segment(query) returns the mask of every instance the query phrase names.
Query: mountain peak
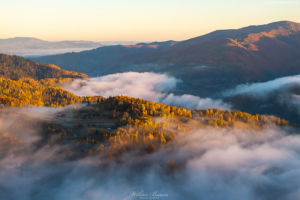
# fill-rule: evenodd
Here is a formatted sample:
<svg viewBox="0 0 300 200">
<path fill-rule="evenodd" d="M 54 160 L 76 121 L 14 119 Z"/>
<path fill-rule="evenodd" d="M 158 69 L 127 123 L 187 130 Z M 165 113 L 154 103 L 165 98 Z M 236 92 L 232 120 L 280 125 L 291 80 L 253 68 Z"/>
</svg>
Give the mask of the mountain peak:
<svg viewBox="0 0 300 200">
<path fill-rule="evenodd" d="M 277 21 L 279 22 L 275 22 L 267 24 L 266 25 L 272 25 L 279 27 L 280 26 L 287 29 L 291 30 L 295 29 L 299 30 L 300 28 L 300 23 L 298 23 L 290 21 Z M 261 26 L 265 26 L 265 25 L 261 25 Z"/>
</svg>

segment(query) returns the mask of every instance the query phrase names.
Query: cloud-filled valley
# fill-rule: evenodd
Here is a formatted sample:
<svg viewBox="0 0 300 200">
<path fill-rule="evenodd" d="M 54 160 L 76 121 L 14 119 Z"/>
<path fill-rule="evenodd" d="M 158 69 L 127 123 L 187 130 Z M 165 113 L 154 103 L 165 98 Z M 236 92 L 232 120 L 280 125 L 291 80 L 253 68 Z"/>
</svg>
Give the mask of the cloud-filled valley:
<svg viewBox="0 0 300 200">
<path fill-rule="evenodd" d="M 300 116 L 299 104 L 300 104 L 299 98 L 300 92 L 297 88 L 300 88 L 300 75 L 279 78 L 267 82 L 237 85 L 235 88 L 224 90 L 221 94 L 222 99 L 202 98 L 198 96 L 194 96 L 189 94 L 177 95 L 172 93 L 176 87 L 177 83 L 182 81 L 169 75 L 149 72 L 142 73 L 132 72 L 126 73 L 120 73 L 94 78 L 83 80 L 76 80 L 70 83 L 59 85 L 63 88 L 80 96 L 88 96 L 98 95 L 106 97 L 122 95 L 140 98 L 161 103 L 168 105 L 179 106 L 189 109 L 203 109 L 216 108 L 224 110 L 230 110 L 234 109 L 249 112 L 253 114 L 258 113 L 278 116 L 292 120 L 287 115 L 280 115 L 284 112 L 274 112 L 279 106 L 281 110 L 288 109 L 292 112 L 296 111 L 295 115 Z"/>
<path fill-rule="evenodd" d="M 189 109 L 196 109 L 217 108 L 225 110 L 230 109 L 231 105 L 226 103 L 219 99 L 203 98 L 187 94 L 179 96 L 169 92 L 176 88 L 176 84 L 181 81 L 169 75 L 149 72 L 142 73 L 132 72 L 128 72 L 126 73 L 121 73 L 113 74 L 101 77 L 84 80 L 76 80 L 71 83 L 59 85 L 64 89 L 74 93 L 80 96 L 90 96 L 99 95 L 105 97 L 123 95 L 157 102 L 169 105 L 180 106 Z"/>
<path fill-rule="evenodd" d="M 259 2 L 233 4 L 223 1 L 208 3 L 198 1 L 166 2 L 121 1 L 117 2 L 91 1 L 64 2 L 55 0 L 46 5 L 44 1 L 18 3 L 7 1 L 0 7 L 6 17 L 2 24 L 4 38 L 0 39 L 0 109 L 0 200 L 204 200 L 300 200 L 300 23 L 292 21 L 298 20 L 300 15 L 295 2 Z M 266 22 L 266 12 L 269 19 L 283 17 L 285 21 Z M 260 8 L 253 19 L 253 9 Z M 230 24 L 230 19 L 239 19 Z M 222 26 L 222 31 L 213 28 Z M 286 11 L 278 13 L 278 8 Z"/>
<path fill-rule="evenodd" d="M 66 83 L 61 83 L 59 86 L 80 96 L 102 96 L 106 98 L 121 95 L 143 99 L 188 109 L 210 109 L 209 114 L 201 117 L 188 118 L 181 113 L 173 119 L 162 115 L 151 116 L 152 120 L 176 124 L 171 128 L 167 128 L 166 137 L 176 130 L 176 141 L 169 140 L 164 146 L 156 144 L 154 150 L 137 143 L 132 146 L 126 146 L 128 141 L 122 142 L 121 154 L 112 156 L 103 150 L 93 153 L 92 149 L 105 148 L 115 148 L 112 140 L 95 143 L 87 143 L 97 129 L 98 137 L 100 130 L 118 131 L 131 128 L 120 123 L 120 119 L 114 119 L 113 114 L 122 119 L 127 116 L 131 107 L 123 108 L 124 102 L 107 104 L 121 111 L 114 112 L 102 102 L 93 103 L 89 106 L 82 104 L 71 105 L 61 108 L 37 107 L 33 108 L 21 107 L 3 108 L 0 113 L 0 132 L 2 139 L 0 143 L 0 191 L 6 199 L 73 199 L 77 200 L 116 199 L 134 200 L 154 194 L 163 195 L 155 199 L 204 199 L 217 200 L 230 199 L 293 200 L 300 196 L 299 166 L 300 162 L 300 142 L 299 127 L 286 126 L 268 122 L 262 123 L 264 117 L 257 117 L 258 122 L 254 122 L 241 112 L 235 116 L 231 115 L 232 121 L 238 116 L 242 116 L 239 122 L 236 118 L 233 126 L 215 127 L 210 123 L 215 117 L 225 119 L 228 125 L 231 119 L 224 117 L 228 111 L 221 114 L 210 108 L 215 108 L 232 110 L 232 104 L 224 99 L 245 94 L 264 101 L 272 96 L 274 92 L 281 91 L 276 100 L 280 103 L 297 105 L 299 101 L 297 92 L 299 77 L 288 77 L 264 83 L 257 83 L 239 86 L 222 94 L 227 97 L 223 99 L 203 98 L 187 94 L 177 95 L 171 93 L 180 80 L 165 74 L 128 72 L 109 75 L 95 78 L 79 79 Z M 130 115 L 145 121 L 145 116 L 139 116 L 133 108 Z M 152 125 L 145 124 L 145 127 L 134 125 L 141 132 Z M 55 123 L 60 123 L 65 130 L 60 129 Z M 165 129 L 159 128 L 155 134 L 161 133 Z M 93 115 L 94 112 L 102 112 L 98 115 Z M 290 94 L 288 99 L 284 94 Z M 146 109 L 141 106 L 142 112 Z"/>
<path fill-rule="evenodd" d="M 121 154 L 107 153 L 116 148 L 113 140 L 91 143 L 87 142 L 88 138 L 99 137 L 100 127 L 115 127 L 112 131 L 131 130 L 127 125 L 122 126 L 112 115 L 105 103 L 87 105 L 83 104 L 71 105 L 61 108 L 36 107 L 32 108 L 21 107 L 3 108 L 1 112 L 0 125 L 0 152 L 0 192 L 7 199 L 52 199 L 94 200 L 98 199 L 129 200 L 154 198 L 159 199 L 204 199 L 217 200 L 226 199 L 269 200 L 293 200 L 300 195 L 299 167 L 300 163 L 300 136 L 298 127 L 276 125 L 267 121 L 261 124 L 243 118 L 243 113 L 239 112 L 235 117 L 231 114 L 232 119 L 241 114 L 241 121 L 236 120 L 233 126 L 215 127 L 210 125 L 209 120 L 226 115 L 227 111 L 222 114 L 209 114 L 201 117 L 187 118 L 180 115 L 174 118 L 152 117 L 155 122 L 174 123 L 172 128 L 167 128 L 166 137 L 176 130 L 176 141 L 169 140 L 166 144 L 150 147 L 135 143 L 126 147 L 128 141 L 121 142 Z M 180 106 L 189 109 L 202 109 L 211 108 L 230 109 L 231 105 L 220 100 L 187 95 L 175 95 L 171 92 L 180 80 L 164 74 L 129 72 L 81 80 L 77 79 L 69 83 L 62 83 L 62 88 L 81 96 L 100 96 L 109 97 L 123 95 L 154 101 L 167 105 Z M 245 86 L 238 86 L 233 94 L 253 91 L 260 95 L 273 91 L 292 82 L 279 80 L 277 87 L 268 87 L 269 83 L 262 83 Z M 154 125 L 150 123 L 143 126 L 135 124 L 136 129 L 142 132 Z M 122 104 L 107 104 L 122 110 Z M 159 134 L 165 130 L 163 127 L 154 130 Z M 125 111 L 129 112 L 130 107 L 120 112 L 126 117 Z M 103 112 L 97 116 L 90 113 L 99 111 Z M 232 120 L 224 117 L 227 123 Z M 265 117 L 256 117 L 262 121 Z M 98 135 L 94 134 L 97 128 Z M 101 148 L 106 150 L 94 150 Z"/>
</svg>

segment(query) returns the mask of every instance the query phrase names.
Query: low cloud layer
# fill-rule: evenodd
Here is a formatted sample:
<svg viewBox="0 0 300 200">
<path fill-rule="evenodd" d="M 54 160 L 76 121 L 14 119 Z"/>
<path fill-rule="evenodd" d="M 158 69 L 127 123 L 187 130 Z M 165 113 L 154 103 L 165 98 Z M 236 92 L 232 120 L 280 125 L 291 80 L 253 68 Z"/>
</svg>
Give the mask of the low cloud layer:
<svg viewBox="0 0 300 200">
<path fill-rule="evenodd" d="M 256 112 L 260 113 L 276 115 L 289 120 L 295 121 L 296 120 L 298 124 L 300 119 L 295 119 L 295 115 L 299 115 L 300 113 L 299 104 L 300 106 L 300 74 L 295 76 L 291 76 L 275 79 L 271 81 L 260 83 L 244 84 L 238 85 L 235 89 L 228 90 L 223 93 L 223 96 L 235 99 L 233 104 L 239 106 L 245 106 L 237 108 L 241 110 L 246 109 L 246 111 L 251 112 L 251 111 L 247 106 L 251 107 L 251 105 Z"/>
<path fill-rule="evenodd" d="M 169 105 L 180 106 L 189 109 L 202 109 L 211 108 L 230 109 L 230 105 L 225 103 L 221 100 L 216 100 L 209 98 L 201 98 L 197 96 L 189 95 L 180 95 L 168 94 L 168 90 L 169 91 L 176 88 L 176 84 L 180 81 L 173 77 L 162 74 L 151 73 L 147 72 L 143 73 L 131 72 L 126 73 L 119 73 L 105 76 L 97 78 L 92 78 L 84 81 L 76 80 L 70 84 L 61 85 L 62 88 L 69 91 L 74 93 L 80 96 L 92 96 L 99 95 L 105 97 L 123 95 L 129 96 L 162 103 Z"/>
<path fill-rule="evenodd" d="M 292 84 L 293 85 L 300 85 L 300 75 L 295 75 L 297 76 L 291 76 L 275 79 L 271 81 L 261 83 L 245 84 L 238 85 L 236 88 L 229 90 L 223 93 L 223 95 L 228 96 L 239 94 L 247 93 L 252 94 L 258 97 L 262 97 L 266 96 L 271 92 L 281 88 L 283 86 Z"/>
<path fill-rule="evenodd" d="M 224 129 L 216 128 L 195 129 L 178 136 L 176 143 L 170 143 L 152 154 L 137 157 L 134 152 L 122 155 L 117 162 L 104 163 L 99 156 L 79 159 L 74 161 L 64 161 L 59 154 L 60 146 L 44 146 L 33 152 L 29 150 L 17 155 L 10 155 L 0 160 L 0 191 L 3 199 L 20 199 L 29 200 L 42 199 L 46 200 L 51 199 L 62 200 L 66 199 L 85 200 L 111 199 L 116 200 L 122 199 L 131 200 L 141 199 L 139 194 L 155 194 L 168 195 L 156 198 L 162 200 L 202 199 L 217 200 L 229 199 L 238 200 L 242 199 L 253 200 L 293 200 L 299 198 L 300 192 L 300 134 L 294 134 L 293 130 L 283 130 L 275 127 L 266 129 L 258 130 Z M 37 130 L 28 126 L 28 129 L 23 129 L 22 133 L 13 136 L 27 135 L 27 137 L 37 135 Z M 165 163 L 171 163 L 179 169 L 171 174 L 164 173 Z M 0 124 L 5 124 L 9 121 L 14 122 L 16 118 L 14 113 L 10 113 L 7 117 L 0 119 Z M 34 141 L 24 140 L 25 147 L 29 148 L 33 145 Z M 0 132 L 4 130 L 0 126 Z M 13 122 L 10 126 L 14 126 Z"/>
</svg>

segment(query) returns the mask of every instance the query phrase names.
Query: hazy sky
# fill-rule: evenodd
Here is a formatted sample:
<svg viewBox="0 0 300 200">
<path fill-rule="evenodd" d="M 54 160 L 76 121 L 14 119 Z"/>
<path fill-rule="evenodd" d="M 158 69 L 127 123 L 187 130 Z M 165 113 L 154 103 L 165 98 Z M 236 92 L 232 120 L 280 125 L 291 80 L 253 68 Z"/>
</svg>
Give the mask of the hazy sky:
<svg viewBox="0 0 300 200">
<path fill-rule="evenodd" d="M 81 40 L 104 41 L 147 41 L 182 40 L 191 38 L 197 36 L 219 29 L 241 28 L 250 25 L 256 25 L 285 20 L 300 22 L 300 0 L 293 1 L 275 0 L 206 0 L 208 1 L 200 0 L 0 0 L 0 25 L 1 29 L 0 34 L 0 39 L 15 37 L 36 37 L 41 39 L 53 41 L 62 40 Z"/>
</svg>

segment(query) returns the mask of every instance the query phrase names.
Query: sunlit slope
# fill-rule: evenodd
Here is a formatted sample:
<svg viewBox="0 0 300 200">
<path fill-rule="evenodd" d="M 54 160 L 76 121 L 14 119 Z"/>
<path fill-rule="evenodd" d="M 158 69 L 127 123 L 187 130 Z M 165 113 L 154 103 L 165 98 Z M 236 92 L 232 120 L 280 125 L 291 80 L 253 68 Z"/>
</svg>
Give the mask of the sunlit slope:
<svg viewBox="0 0 300 200">
<path fill-rule="evenodd" d="M 0 78 L 0 104 L 3 104 L 5 106 L 44 106 L 59 107 L 77 103 L 98 101 L 102 99 L 102 97 L 96 97 L 98 96 L 90 97 L 79 97 L 72 93 L 53 85 L 53 83 L 58 83 L 64 81 L 73 80 L 71 79 L 41 79 L 40 81 L 34 80 L 30 78 L 20 78 L 19 80 L 15 80 Z"/>
<path fill-rule="evenodd" d="M 54 65 L 48 64 L 38 64 L 31 60 L 16 56 L 11 56 L 3 54 L 0 54 L 0 104 L 7 106 L 25 106 L 29 105 L 58 107 L 70 104 L 92 101 L 96 101 L 99 97 L 79 97 L 54 85 L 61 82 L 70 81 L 76 78 L 87 78 L 88 76 L 84 74 L 64 70 Z"/>
</svg>

